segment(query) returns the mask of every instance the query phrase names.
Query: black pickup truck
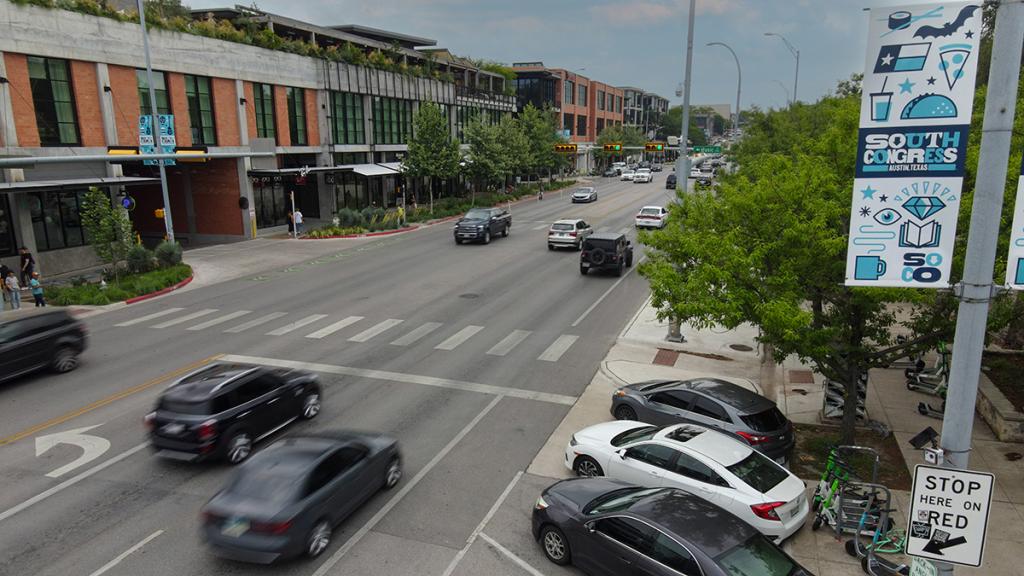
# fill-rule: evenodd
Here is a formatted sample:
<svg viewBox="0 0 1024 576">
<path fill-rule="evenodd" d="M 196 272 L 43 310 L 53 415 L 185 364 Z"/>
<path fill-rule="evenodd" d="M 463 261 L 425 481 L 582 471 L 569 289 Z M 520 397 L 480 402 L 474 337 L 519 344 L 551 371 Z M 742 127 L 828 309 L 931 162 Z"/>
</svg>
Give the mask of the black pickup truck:
<svg viewBox="0 0 1024 576">
<path fill-rule="evenodd" d="M 464 241 L 481 241 L 485 244 L 490 243 L 492 237 L 499 234 L 508 237 L 512 221 L 509 211 L 502 208 L 472 208 L 456 224 L 453 231 L 456 244 L 460 244 Z"/>
</svg>

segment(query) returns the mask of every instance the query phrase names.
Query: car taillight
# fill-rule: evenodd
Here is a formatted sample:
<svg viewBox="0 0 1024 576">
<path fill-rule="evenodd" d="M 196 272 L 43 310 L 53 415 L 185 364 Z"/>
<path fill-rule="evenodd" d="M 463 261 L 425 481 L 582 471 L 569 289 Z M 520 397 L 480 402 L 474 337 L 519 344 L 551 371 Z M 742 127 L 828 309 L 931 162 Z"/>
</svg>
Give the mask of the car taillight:
<svg viewBox="0 0 1024 576">
<path fill-rule="evenodd" d="M 575 237 L 577 236 L 577 232 L 571 232 L 567 234 L 571 237 Z"/>
<path fill-rule="evenodd" d="M 740 431 L 736 433 L 744 438 L 749 444 L 754 445 L 763 443 L 767 442 L 772 438 L 769 436 L 752 434 L 748 432 Z"/>
<path fill-rule="evenodd" d="M 144 424 L 147 429 L 151 430 L 155 427 L 156 414 L 155 412 L 151 412 L 144 416 L 143 421 Z"/>
<path fill-rule="evenodd" d="M 216 436 L 216 422 L 213 420 L 208 420 L 199 425 L 197 432 L 197 436 L 199 441 L 203 442 L 211 440 Z"/>
<path fill-rule="evenodd" d="M 275 535 L 285 534 L 292 526 L 292 522 L 291 520 L 283 522 L 252 522 L 250 526 L 250 531 Z"/>
<path fill-rule="evenodd" d="M 750 507 L 752 511 L 757 517 L 768 520 L 781 521 L 781 520 L 776 511 L 776 509 L 786 504 L 783 502 L 769 502 L 771 503 L 766 503 L 751 505 Z"/>
</svg>

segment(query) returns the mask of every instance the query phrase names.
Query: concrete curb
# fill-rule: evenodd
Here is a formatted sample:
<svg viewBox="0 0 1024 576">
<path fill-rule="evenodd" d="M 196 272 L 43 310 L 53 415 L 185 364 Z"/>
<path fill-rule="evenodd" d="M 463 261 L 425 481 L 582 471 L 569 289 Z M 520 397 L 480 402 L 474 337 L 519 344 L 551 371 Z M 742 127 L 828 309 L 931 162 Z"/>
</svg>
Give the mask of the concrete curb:
<svg viewBox="0 0 1024 576">
<path fill-rule="evenodd" d="M 318 240 L 341 239 L 349 239 L 369 237 L 384 236 L 408 232 L 416 230 L 423 226 L 408 226 L 403 228 L 393 230 L 363 233 L 359 234 L 353 234 L 328 236 L 317 238 L 303 237 L 299 240 Z"/>
<path fill-rule="evenodd" d="M 154 298 L 171 292 L 179 289 L 187 285 L 193 281 L 194 277 L 194 273 L 187 278 L 173 285 L 157 291 L 127 299 L 123 302 L 126 304 L 132 304 Z"/>
</svg>

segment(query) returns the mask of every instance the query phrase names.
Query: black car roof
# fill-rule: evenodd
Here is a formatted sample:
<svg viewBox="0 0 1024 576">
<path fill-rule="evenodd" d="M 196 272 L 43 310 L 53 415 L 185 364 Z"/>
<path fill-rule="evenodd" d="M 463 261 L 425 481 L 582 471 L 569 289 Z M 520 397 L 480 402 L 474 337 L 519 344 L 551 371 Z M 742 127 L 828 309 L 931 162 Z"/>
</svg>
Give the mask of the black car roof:
<svg viewBox="0 0 1024 576">
<path fill-rule="evenodd" d="M 772 405 L 771 401 L 749 390 L 728 381 L 717 379 L 696 379 L 680 382 L 679 388 L 695 391 L 742 411 L 760 411 L 768 408 Z"/>
<path fill-rule="evenodd" d="M 203 400 L 212 396 L 218 387 L 245 374 L 259 370 L 258 367 L 237 364 L 217 363 L 186 376 L 166 391 L 165 395 L 174 397 L 189 401 Z"/>
<path fill-rule="evenodd" d="M 597 233 L 590 235 L 587 239 L 588 241 L 595 240 L 614 241 L 624 237 L 624 234 L 614 233 Z"/>
<path fill-rule="evenodd" d="M 682 541 L 694 544 L 709 556 L 714 557 L 744 542 L 756 533 L 755 529 L 742 520 L 723 509 L 694 495 L 680 489 L 666 489 L 640 499 L 627 509 L 632 514 L 656 525 L 675 536 Z"/>
</svg>

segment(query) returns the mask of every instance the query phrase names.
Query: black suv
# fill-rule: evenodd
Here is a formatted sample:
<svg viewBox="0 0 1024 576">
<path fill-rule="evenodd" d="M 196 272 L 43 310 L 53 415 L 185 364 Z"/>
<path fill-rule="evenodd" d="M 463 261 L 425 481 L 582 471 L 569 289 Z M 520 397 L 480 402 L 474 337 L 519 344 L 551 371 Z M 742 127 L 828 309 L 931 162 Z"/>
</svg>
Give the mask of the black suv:
<svg viewBox="0 0 1024 576">
<path fill-rule="evenodd" d="M 511 225 L 511 214 L 504 208 L 472 208 L 456 224 L 454 228 L 454 237 L 456 244 L 460 244 L 464 241 L 481 241 L 485 244 L 489 244 L 492 237 L 498 234 L 508 237 Z"/>
<path fill-rule="evenodd" d="M 152 446 L 158 455 L 188 461 L 196 461 L 212 458 L 224 458 L 233 465 L 248 459 L 254 443 L 269 436 L 297 419 L 312 419 L 319 413 L 321 406 L 321 391 L 316 375 L 303 371 L 230 364 L 214 364 L 181 379 L 162 393 L 157 402 L 156 409 L 145 417 Z"/>
<path fill-rule="evenodd" d="M 617 275 L 621 275 L 626 267 L 631 267 L 633 263 L 633 249 L 631 243 L 623 234 L 602 233 L 589 236 L 583 243 L 580 262 L 580 271 L 581 275 L 587 275 L 590 270 L 607 270 L 614 271 Z"/>
<path fill-rule="evenodd" d="M 59 373 L 71 371 L 78 366 L 79 356 L 86 347 L 86 326 L 64 309 L 44 308 L 4 313 L 4 320 L 0 325 L 0 382 L 43 368 L 50 368 Z"/>
</svg>

